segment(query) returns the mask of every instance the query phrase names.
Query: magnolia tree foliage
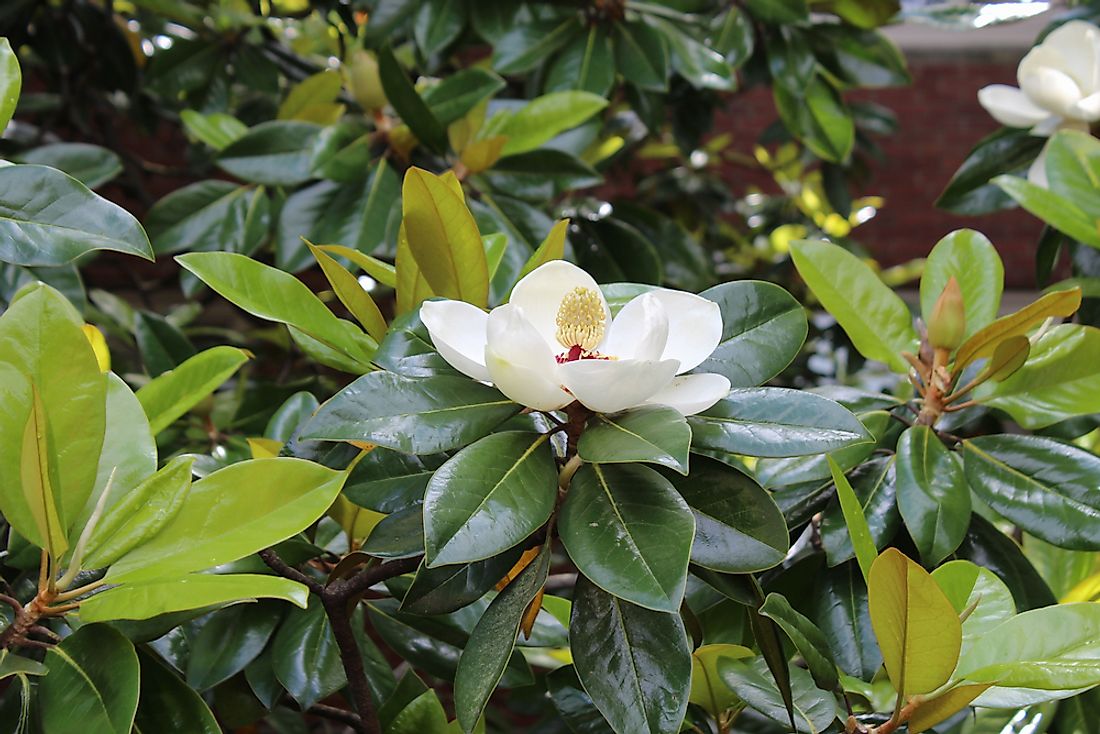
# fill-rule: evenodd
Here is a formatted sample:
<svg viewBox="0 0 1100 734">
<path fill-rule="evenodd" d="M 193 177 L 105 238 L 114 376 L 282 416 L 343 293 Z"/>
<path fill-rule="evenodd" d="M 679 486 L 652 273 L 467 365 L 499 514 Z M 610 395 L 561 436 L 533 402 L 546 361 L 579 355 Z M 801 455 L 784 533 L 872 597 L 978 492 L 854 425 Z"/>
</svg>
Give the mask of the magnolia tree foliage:
<svg viewBox="0 0 1100 734">
<path fill-rule="evenodd" d="M 180 120 L 204 178 L 165 196 L 139 220 L 91 190 L 136 167 L 132 152 L 74 143 L 28 144 L 37 121 L 11 123 L 15 162 L 0 168 L 0 395 L 0 514 L 5 525 L 0 643 L 0 732 L 265 731 L 671 733 L 785 732 L 867 734 L 1036 730 L 1088 734 L 1100 715 L 1100 604 L 1097 421 L 1100 405 L 1100 333 L 1078 314 L 1096 284 L 1085 277 L 1057 284 L 1016 313 L 1002 313 L 1003 263 L 982 234 L 961 228 L 934 245 L 923 267 L 915 313 L 850 246 L 846 175 L 859 168 L 859 117 L 839 94 L 853 85 L 904 81 L 903 61 L 875 29 L 898 10 L 891 2 L 638 2 L 546 3 L 383 0 L 365 4 L 77 3 L 65 31 L 49 34 L 57 7 L 30 2 L 0 10 L 16 44 L 0 43 L 0 128 L 15 111 L 24 72 L 66 81 L 64 95 Z M 731 103 L 738 84 L 770 83 L 786 143 L 755 157 L 789 187 L 800 220 L 776 228 L 813 308 L 825 309 L 868 367 L 844 383 L 806 384 L 807 308 L 779 284 L 749 279 L 718 282 L 734 258 L 660 196 L 613 204 L 584 193 L 643 144 L 699 153 L 706 108 Z M 1052 98 L 1028 76 L 1080 71 L 1062 46 L 1096 49 L 1097 29 L 1079 19 L 1051 33 L 1022 65 L 1021 92 L 982 92 L 1000 120 L 1007 106 L 1050 134 L 1039 162 L 957 176 L 948 189 L 971 202 L 997 186 L 1083 251 L 1099 247 L 1100 144 L 1080 125 L 1048 121 L 1091 104 L 1088 94 Z M 198 304 L 158 313 L 101 290 L 85 294 L 79 268 L 96 253 L 121 269 L 141 258 L 179 264 L 167 277 Z M 99 29 L 111 50 L 88 69 L 49 62 L 71 30 Z"/>
</svg>

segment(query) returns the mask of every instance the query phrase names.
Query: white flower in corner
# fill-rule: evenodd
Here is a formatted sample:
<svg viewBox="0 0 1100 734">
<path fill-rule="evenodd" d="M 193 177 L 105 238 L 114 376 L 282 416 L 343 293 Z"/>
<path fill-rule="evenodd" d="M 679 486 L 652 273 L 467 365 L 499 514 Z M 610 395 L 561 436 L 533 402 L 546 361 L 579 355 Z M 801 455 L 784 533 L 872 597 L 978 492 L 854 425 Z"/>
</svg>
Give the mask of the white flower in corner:
<svg viewBox="0 0 1100 734">
<path fill-rule="evenodd" d="M 421 305 L 420 315 L 439 353 L 455 368 L 474 379 L 489 382 L 514 401 L 537 410 L 559 410 L 575 400 L 596 412 L 611 413 L 643 405 L 664 404 L 688 415 L 703 411 L 728 394 L 731 384 L 725 376 L 707 373 L 677 376 L 698 366 L 714 351 L 722 336 L 722 319 L 718 305 L 697 295 L 659 288 L 630 300 L 612 321 L 610 310 L 593 277 L 566 261 L 556 260 L 536 268 L 515 286 L 509 303 L 487 313 L 469 304 L 454 300 L 428 301 Z"/>
<path fill-rule="evenodd" d="M 1052 32 L 1020 61 L 1017 75 L 1019 88 L 1001 84 L 987 86 L 978 91 L 979 102 L 999 122 L 1009 127 L 1030 128 L 1035 136 L 1049 137 L 1059 130 L 1070 129 L 1089 132 L 1090 124 L 1100 120 L 1100 28 L 1086 21 L 1074 20 L 1062 25 Z M 1045 187 L 1047 183 L 1045 167 L 1046 150 L 1046 145 L 1029 170 L 1028 178 L 1031 182 Z"/>
</svg>

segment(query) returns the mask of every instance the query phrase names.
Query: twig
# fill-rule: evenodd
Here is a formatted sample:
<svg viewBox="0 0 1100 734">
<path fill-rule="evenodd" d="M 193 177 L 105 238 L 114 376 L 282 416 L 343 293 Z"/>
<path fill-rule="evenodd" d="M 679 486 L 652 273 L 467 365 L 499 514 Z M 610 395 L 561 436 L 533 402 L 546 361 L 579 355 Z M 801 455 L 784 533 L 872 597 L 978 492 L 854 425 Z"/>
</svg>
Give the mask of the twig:
<svg viewBox="0 0 1100 734">
<path fill-rule="evenodd" d="M 324 593 L 324 586 L 319 582 L 285 563 L 278 555 L 272 547 L 260 551 L 258 555 L 265 564 L 279 575 L 303 584 L 312 592 L 319 595 Z"/>
<path fill-rule="evenodd" d="M 359 724 L 359 717 L 355 714 L 344 709 L 323 704 L 316 704 L 305 712 L 320 717 L 344 723 L 354 728 L 358 728 Z"/>
</svg>

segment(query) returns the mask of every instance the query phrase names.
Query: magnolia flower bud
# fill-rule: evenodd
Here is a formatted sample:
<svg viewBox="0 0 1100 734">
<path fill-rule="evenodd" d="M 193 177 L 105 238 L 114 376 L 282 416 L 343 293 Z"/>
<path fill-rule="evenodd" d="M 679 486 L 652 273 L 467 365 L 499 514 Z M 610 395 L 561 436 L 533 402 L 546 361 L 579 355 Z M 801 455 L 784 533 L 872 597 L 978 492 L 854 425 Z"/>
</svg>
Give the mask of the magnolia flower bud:
<svg viewBox="0 0 1100 734">
<path fill-rule="evenodd" d="M 380 80 L 378 63 L 374 54 L 362 49 L 357 49 L 352 52 L 351 57 L 346 66 L 349 90 L 354 98 L 365 110 L 372 111 L 383 108 L 388 102 Z"/>
<path fill-rule="evenodd" d="M 957 280 L 952 276 L 937 300 L 927 326 L 928 341 L 934 347 L 952 350 L 958 348 L 965 336 L 966 322 L 963 297 Z"/>
</svg>

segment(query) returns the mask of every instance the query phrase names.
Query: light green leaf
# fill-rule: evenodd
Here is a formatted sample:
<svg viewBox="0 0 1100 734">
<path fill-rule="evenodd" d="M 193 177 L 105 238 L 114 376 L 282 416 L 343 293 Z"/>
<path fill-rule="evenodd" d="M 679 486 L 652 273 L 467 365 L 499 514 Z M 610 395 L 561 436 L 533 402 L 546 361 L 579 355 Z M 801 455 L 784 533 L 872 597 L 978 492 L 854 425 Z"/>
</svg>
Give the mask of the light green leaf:
<svg viewBox="0 0 1100 734">
<path fill-rule="evenodd" d="M 185 361 L 181 365 L 158 376 L 137 391 L 136 396 L 145 412 L 154 435 L 161 432 L 229 379 L 251 356 L 246 350 L 225 346 L 218 346 L 204 351 Z"/>
<path fill-rule="evenodd" d="M 996 318 L 1000 305 L 1004 274 L 1003 263 L 991 242 L 982 233 L 969 229 L 952 231 L 939 241 L 928 256 L 920 285 L 921 312 L 926 323 L 930 320 L 936 302 L 951 277 L 956 278 L 962 293 L 966 319 L 966 337 L 989 324 Z"/>
<path fill-rule="evenodd" d="M 1016 614 L 1015 604 L 1010 591 L 1002 580 L 990 570 L 965 560 L 954 560 L 940 566 L 932 572 L 932 576 L 960 616 L 966 611 L 968 615 L 962 623 L 962 645 L 960 657 L 964 657 L 973 644 L 997 625 Z"/>
<path fill-rule="evenodd" d="M 42 663 L 14 654 L 8 649 L 2 649 L 0 653 L 0 680 L 16 675 L 29 676 L 27 675 L 40 676 L 48 674 L 48 668 Z"/>
<path fill-rule="evenodd" d="M 578 452 L 583 460 L 592 463 L 619 463 L 642 462 L 657 463 L 687 475 L 691 432 L 686 420 L 677 410 L 661 406 L 644 407 L 613 415 L 596 414 L 582 434 L 578 446 Z"/>
<path fill-rule="evenodd" d="M 246 134 L 249 128 L 235 117 L 229 114 L 216 112 L 204 114 L 192 109 L 181 110 L 180 117 L 182 122 L 189 135 L 215 150 L 220 151 Z"/>
<path fill-rule="evenodd" d="M 561 91 L 548 94 L 535 98 L 514 112 L 504 111 L 491 118 L 482 133 L 484 138 L 500 135 L 509 138 L 501 152 L 503 157 L 536 149 L 556 136 L 581 124 L 605 108 L 608 103 L 604 97 L 584 91 Z"/>
<path fill-rule="evenodd" d="M 871 569 L 877 555 L 877 550 L 862 506 L 846 476 L 831 456 L 828 459 L 830 471 L 837 490 L 837 495 L 855 554 L 865 580 L 869 578 Z"/>
<path fill-rule="evenodd" d="M 916 335 L 912 327 L 912 317 L 907 306 L 864 262 L 838 245 L 822 241 L 796 241 L 791 244 L 791 253 L 798 271 L 818 299 L 846 332 L 856 348 L 864 357 L 884 362 L 897 372 L 906 373 L 909 368 L 900 352 L 916 350 Z"/>
<path fill-rule="evenodd" d="M 922 702 L 908 721 L 908 731 L 912 734 L 920 734 L 930 728 L 944 721 L 963 709 L 981 694 L 989 688 L 991 684 L 960 685 L 930 700 Z"/>
<path fill-rule="evenodd" d="M 340 73 L 332 69 L 325 69 L 304 79 L 292 87 L 287 96 L 279 106 L 277 114 L 277 120 L 297 120 L 328 124 L 338 119 L 343 106 L 334 104 L 341 90 L 343 83 Z M 338 111 L 333 119 L 323 119 L 334 110 Z M 320 111 L 323 117 L 316 117 Z"/>
<path fill-rule="evenodd" d="M 1100 222 L 1089 215 L 1074 201 L 1022 178 L 1008 175 L 1000 175 L 993 179 L 994 183 L 1005 191 L 1027 211 L 1068 236 L 1093 247 L 1100 247 Z"/>
<path fill-rule="evenodd" d="M 176 576 L 230 562 L 282 541 L 312 524 L 330 507 L 342 486 L 347 475 L 301 459 L 276 458 L 241 462 L 219 470 L 193 484 L 186 502 L 168 525 L 150 540 L 127 554 L 111 566 L 106 578 L 110 583 L 136 582 Z"/>
<path fill-rule="evenodd" d="M 1096 193 L 1100 188 L 1100 143 L 1088 133 L 1076 130 L 1063 130 L 1055 134 L 1050 140 L 1047 150 L 1046 168 L 1050 190 L 1068 199 L 1078 206 L 1100 226 L 1100 205 L 1097 201 Z"/>
<path fill-rule="evenodd" d="M 139 664 L 133 644 L 114 629 L 105 625 L 85 626 L 48 651 L 45 662 L 49 672 L 38 684 L 38 695 L 43 729 L 53 734 L 130 734 L 138 704 L 139 682 Z"/>
<path fill-rule="evenodd" d="M 282 599 L 305 609 L 309 591 L 300 583 L 274 576 L 247 574 L 193 574 L 188 576 L 138 583 L 126 583 L 93 596 L 81 604 L 80 615 L 82 622 L 148 619 L 162 614 L 263 598 Z"/>
<path fill-rule="evenodd" d="M 18 59 L 7 38 L 0 38 L 0 134 L 3 132 L 14 113 L 19 99 L 22 83 L 22 77 Z"/>
</svg>

